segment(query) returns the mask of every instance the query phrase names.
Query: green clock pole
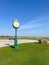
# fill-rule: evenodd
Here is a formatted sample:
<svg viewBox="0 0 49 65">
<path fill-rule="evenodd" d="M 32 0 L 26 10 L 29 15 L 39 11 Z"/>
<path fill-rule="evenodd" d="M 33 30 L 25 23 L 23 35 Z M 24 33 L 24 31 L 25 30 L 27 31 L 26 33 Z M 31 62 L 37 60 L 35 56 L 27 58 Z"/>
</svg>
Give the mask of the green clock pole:
<svg viewBox="0 0 49 65">
<path fill-rule="evenodd" d="M 18 47 L 18 43 L 17 34 L 17 29 L 15 27 L 15 34 L 14 45 L 15 51 Z"/>
<path fill-rule="evenodd" d="M 18 44 L 17 33 L 17 29 L 18 29 L 20 25 L 18 20 L 16 19 L 15 19 L 12 24 L 13 28 L 14 26 L 15 31 L 15 35 L 14 44 L 14 48 L 15 50 L 18 49 Z"/>
</svg>

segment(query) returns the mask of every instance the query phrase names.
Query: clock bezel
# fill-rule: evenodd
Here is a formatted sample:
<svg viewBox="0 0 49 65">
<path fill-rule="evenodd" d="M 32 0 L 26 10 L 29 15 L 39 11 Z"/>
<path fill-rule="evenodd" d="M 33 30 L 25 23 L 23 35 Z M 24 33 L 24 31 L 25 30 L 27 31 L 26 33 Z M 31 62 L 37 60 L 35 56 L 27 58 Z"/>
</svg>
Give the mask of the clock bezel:
<svg viewBox="0 0 49 65">
<path fill-rule="evenodd" d="M 15 19 L 12 24 L 13 27 L 17 29 L 17 27 L 18 29 L 20 25 L 18 20 L 16 19 Z M 19 26 L 18 27 L 14 26 L 14 24 L 15 22 L 19 24 Z"/>
</svg>

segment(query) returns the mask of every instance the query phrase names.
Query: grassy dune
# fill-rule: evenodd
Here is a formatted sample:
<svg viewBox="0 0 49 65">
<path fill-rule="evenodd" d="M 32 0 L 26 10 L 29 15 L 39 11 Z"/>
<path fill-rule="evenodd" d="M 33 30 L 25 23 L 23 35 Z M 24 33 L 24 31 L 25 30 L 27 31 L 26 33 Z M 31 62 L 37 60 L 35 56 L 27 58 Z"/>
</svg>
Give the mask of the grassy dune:
<svg viewBox="0 0 49 65">
<path fill-rule="evenodd" d="M 34 43 L 36 44 L 28 43 L 26 44 L 19 44 L 19 50 L 18 48 L 15 52 L 14 48 L 8 47 L 6 47 L 0 48 L 0 65 L 49 65 L 49 45 L 47 44 L 38 44 Z"/>
</svg>

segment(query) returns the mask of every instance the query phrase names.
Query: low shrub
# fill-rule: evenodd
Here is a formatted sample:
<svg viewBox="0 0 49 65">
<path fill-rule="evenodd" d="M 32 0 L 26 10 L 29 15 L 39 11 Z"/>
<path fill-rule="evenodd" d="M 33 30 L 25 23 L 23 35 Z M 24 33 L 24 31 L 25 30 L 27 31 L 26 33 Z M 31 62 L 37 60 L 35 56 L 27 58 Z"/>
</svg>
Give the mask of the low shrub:
<svg viewBox="0 0 49 65">
<path fill-rule="evenodd" d="M 48 40 L 46 39 L 44 39 L 40 41 L 42 42 L 40 43 L 44 44 L 48 44 Z"/>
</svg>

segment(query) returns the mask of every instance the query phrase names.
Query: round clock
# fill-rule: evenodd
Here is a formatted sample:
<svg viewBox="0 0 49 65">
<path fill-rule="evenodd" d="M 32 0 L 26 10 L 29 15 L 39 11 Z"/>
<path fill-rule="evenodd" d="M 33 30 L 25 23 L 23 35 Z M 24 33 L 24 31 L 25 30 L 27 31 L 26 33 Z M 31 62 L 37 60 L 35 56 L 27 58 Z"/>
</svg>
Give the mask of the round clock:
<svg viewBox="0 0 49 65">
<path fill-rule="evenodd" d="M 19 28 L 20 25 L 18 20 L 16 18 L 13 22 L 13 27 L 15 28 Z"/>
</svg>

